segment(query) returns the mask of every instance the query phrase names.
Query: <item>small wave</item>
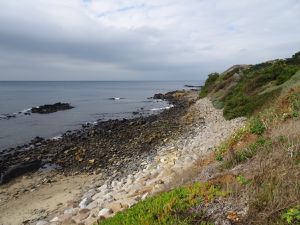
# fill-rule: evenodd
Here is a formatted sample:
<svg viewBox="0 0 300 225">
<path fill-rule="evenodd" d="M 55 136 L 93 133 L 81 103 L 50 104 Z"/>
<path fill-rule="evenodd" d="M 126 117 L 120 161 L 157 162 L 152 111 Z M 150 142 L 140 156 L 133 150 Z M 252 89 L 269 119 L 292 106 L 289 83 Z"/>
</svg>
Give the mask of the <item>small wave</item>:
<svg viewBox="0 0 300 225">
<path fill-rule="evenodd" d="M 122 100 L 126 98 L 116 97 L 111 97 L 113 98 L 109 98 L 109 100 L 114 100 L 114 101 L 118 100 Z"/>
<path fill-rule="evenodd" d="M 55 136 L 51 138 L 49 139 L 51 140 L 58 140 L 62 139 L 62 135 L 57 135 L 59 136 Z"/>
<path fill-rule="evenodd" d="M 17 113 L 12 113 L 0 114 L 0 120 L 6 119 L 6 120 L 8 119 L 15 118 L 19 115 L 26 115 L 30 114 L 32 108 L 27 108 L 29 109 L 24 109 L 20 111 Z"/>
<path fill-rule="evenodd" d="M 22 113 L 23 114 L 31 112 L 31 109 L 33 108 L 30 108 L 22 110 L 18 113 Z"/>
<path fill-rule="evenodd" d="M 150 109 L 150 111 L 160 111 L 169 109 L 175 106 L 171 104 L 171 105 L 165 107 L 157 108 Z"/>
<path fill-rule="evenodd" d="M 94 121 L 90 122 L 85 122 L 84 124 L 85 126 L 92 125 L 97 125 L 98 123 L 98 121 Z"/>
<path fill-rule="evenodd" d="M 7 120 L 12 118 L 16 118 L 17 114 L 18 113 L 14 113 L 10 114 L 0 114 L 0 120 L 4 120 L 5 118 Z"/>
</svg>

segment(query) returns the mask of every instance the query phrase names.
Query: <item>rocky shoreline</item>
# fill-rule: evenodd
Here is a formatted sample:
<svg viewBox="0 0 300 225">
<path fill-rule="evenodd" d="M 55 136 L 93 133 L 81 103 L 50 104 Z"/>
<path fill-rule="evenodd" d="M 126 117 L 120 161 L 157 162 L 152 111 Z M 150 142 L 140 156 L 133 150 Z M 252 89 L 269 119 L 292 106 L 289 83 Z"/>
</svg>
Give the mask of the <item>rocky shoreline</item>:
<svg viewBox="0 0 300 225">
<path fill-rule="evenodd" d="M 56 154 L 50 162 L 62 166 L 61 170 L 52 172 L 50 178 L 44 175 L 28 186 L 28 192 L 20 193 L 19 187 L 11 190 L 4 202 L 9 203 L 14 206 L 24 202 L 24 198 L 35 198 L 43 189 L 47 190 L 42 193 L 49 193 L 48 187 L 59 187 L 63 182 L 62 173 L 75 184 L 81 174 L 89 180 L 79 186 L 74 185 L 69 188 L 69 192 L 63 191 L 66 195 L 73 193 L 73 186 L 78 189 L 77 195 L 63 201 L 60 196 L 59 204 L 54 207 L 38 205 L 44 210 L 32 213 L 28 208 L 26 216 L 13 220 L 9 220 L 9 215 L 13 215 L 10 210 L 3 211 L 4 216 L 0 220 L 5 225 L 18 223 L 11 221 L 21 221 L 25 224 L 47 225 L 68 224 L 84 224 L 89 225 L 111 216 L 120 211 L 153 194 L 183 183 L 189 176 L 183 173 L 190 170 L 200 158 L 210 153 L 213 148 L 243 124 L 243 119 L 227 121 L 223 118 L 221 110 L 216 110 L 207 98 L 196 101 L 198 91 L 191 91 L 187 92 L 173 92 L 172 99 L 174 107 L 158 115 L 143 118 L 105 123 L 83 127 L 82 131 L 85 136 L 80 133 L 65 134 L 62 139 L 49 142 L 51 149 L 56 149 Z M 90 151 L 100 146 L 107 151 L 105 155 L 102 151 Z M 39 154 L 44 154 L 42 144 L 38 144 Z M 5 184 L 3 189 L 5 193 L 10 184 Z M 0 204 L 0 210 L 4 210 L 5 206 Z M 116 140 L 114 145 L 110 140 Z M 1 201 L 1 189 L 0 185 L 0 203 Z M 23 155 L 19 160 L 24 159 Z M 109 144 L 111 148 L 107 149 Z"/>
<path fill-rule="evenodd" d="M 185 112 L 191 100 L 182 96 L 196 94 L 192 91 L 179 91 L 167 93 L 164 98 L 175 106 L 159 114 L 131 119 L 100 121 L 95 124 L 82 125 L 82 129 L 73 131 L 68 131 L 60 137 L 48 140 L 37 137 L 27 144 L 6 150 L 0 153 L 0 170 L 5 178 L 5 182 L 0 180 L 0 184 L 8 182 L 10 173 L 12 173 L 12 179 L 18 175 L 23 175 L 34 161 L 42 167 L 54 166 L 60 168 L 60 172 L 66 174 L 70 174 L 86 172 L 95 173 L 104 173 L 110 176 L 112 170 L 118 170 L 131 171 L 135 168 L 125 168 L 134 162 L 139 165 L 139 160 L 145 156 L 150 158 L 156 153 L 153 152 L 154 146 L 161 144 L 167 138 L 169 138 L 171 133 L 174 135 L 178 134 L 182 128 L 178 124 L 176 119 L 182 116 Z"/>
</svg>

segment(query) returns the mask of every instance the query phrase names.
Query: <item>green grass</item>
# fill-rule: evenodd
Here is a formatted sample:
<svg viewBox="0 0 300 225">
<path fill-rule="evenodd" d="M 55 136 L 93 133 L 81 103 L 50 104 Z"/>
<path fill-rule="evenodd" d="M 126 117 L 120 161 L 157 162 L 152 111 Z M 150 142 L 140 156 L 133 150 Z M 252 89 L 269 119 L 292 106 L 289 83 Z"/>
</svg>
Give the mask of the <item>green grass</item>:
<svg viewBox="0 0 300 225">
<path fill-rule="evenodd" d="M 113 217 L 102 222 L 101 225 L 131 225 L 136 224 L 155 225 L 182 224 L 180 225 L 195 224 L 207 225 L 211 223 L 207 219 L 204 211 L 189 212 L 189 209 L 202 203 L 212 201 L 215 197 L 226 195 L 219 188 L 205 183 L 196 183 L 191 186 L 180 187 L 170 191 L 162 193 L 156 196 L 148 198 L 143 201 L 138 203 L 129 209 L 122 212 L 118 213 Z"/>
</svg>

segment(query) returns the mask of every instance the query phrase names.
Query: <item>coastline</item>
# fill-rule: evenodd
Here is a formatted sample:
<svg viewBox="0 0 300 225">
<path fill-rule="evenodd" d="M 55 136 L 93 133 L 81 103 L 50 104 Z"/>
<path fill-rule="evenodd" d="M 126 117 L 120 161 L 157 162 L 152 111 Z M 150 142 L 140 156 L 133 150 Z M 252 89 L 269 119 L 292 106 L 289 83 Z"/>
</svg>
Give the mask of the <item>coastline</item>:
<svg viewBox="0 0 300 225">
<path fill-rule="evenodd" d="M 166 132 L 158 141 L 156 136 L 150 140 L 149 148 L 143 150 L 148 150 L 139 155 L 132 155 L 132 161 L 126 159 L 126 157 L 121 157 L 124 163 L 117 162 L 103 171 L 96 172 L 88 169 L 80 173 L 74 169 L 70 174 L 66 169 L 59 172 L 67 176 L 58 178 L 56 182 L 41 184 L 41 189 L 47 189 L 50 185 L 64 187 L 64 178 L 70 178 L 74 184 L 77 180 L 81 185 L 74 185 L 74 190 L 69 190 L 73 195 L 65 199 L 61 199 L 59 207 L 55 201 L 55 206 L 48 210 L 42 212 L 32 213 L 24 213 L 27 217 L 19 218 L 19 223 L 29 219 L 28 224 L 35 224 L 38 220 L 46 225 L 48 220 L 53 222 L 49 224 L 78 224 L 81 222 L 84 224 L 91 224 L 99 219 L 111 216 L 116 212 L 128 207 L 140 200 L 148 196 L 167 189 L 175 185 L 187 182 L 183 173 L 190 170 L 198 162 L 200 158 L 210 153 L 213 148 L 243 124 L 243 119 L 227 121 L 222 117 L 222 111 L 215 109 L 207 99 L 195 101 L 198 92 L 195 92 L 193 97 L 188 95 L 189 100 L 180 106 L 180 113 L 172 110 L 178 110 L 178 105 L 173 108 L 162 113 L 162 115 L 171 118 L 178 126 L 171 128 L 171 132 Z M 24 193 L 17 194 L 17 199 L 21 199 L 35 192 L 39 193 L 39 188 L 36 190 L 30 190 Z M 3 205 L 0 206 L 6 216 L 5 224 L 14 224 L 13 221 L 7 220 L 10 210 L 4 210 Z M 79 176 L 85 177 L 85 181 L 81 184 Z M 150 133 L 157 133 L 157 125 Z M 162 121 L 152 119 L 154 124 Z M 0 187 L 1 193 L 5 191 L 5 187 Z M 53 172 L 54 180 L 58 175 Z M 13 196 L 9 201 L 15 201 Z M 138 124 L 141 120 L 133 121 Z M 106 209 L 106 215 L 104 212 L 102 209 Z M 12 188 L 11 192 L 17 191 Z M 14 186 L 9 184 L 8 188 Z M 165 131 L 170 131 L 169 127 Z M 70 201 L 70 198 L 76 200 Z M 151 130 L 148 126 L 146 129 Z"/>
<path fill-rule="evenodd" d="M 81 129 L 66 132 L 60 136 L 47 139 L 37 137 L 26 144 L 5 150 L 0 153 L 0 171 L 4 173 L 13 167 L 21 166 L 23 170 L 27 170 L 27 164 L 37 164 L 33 171 L 43 167 L 48 168 L 59 168 L 59 172 L 65 174 L 72 175 L 84 172 L 93 173 L 105 172 L 109 172 L 108 167 L 114 168 L 123 166 L 114 164 L 123 161 L 126 156 L 126 161 L 131 160 L 133 156 L 137 158 L 143 154 L 147 154 L 154 155 L 151 151 L 153 147 L 162 143 L 171 134 L 177 134 L 184 127 L 180 127 L 176 119 L 182 116 L 191 102 L 191 98 L 183 95 L 192 95 L 192 99 L 197 95 L 196 91 L 183 90 L 166 93 L 164 100 L 168 101 L 174 107 L 170 107 L 158 114 L 137 117 L 130 119 L 99 121 L 82 125 Z"/>
</svg>

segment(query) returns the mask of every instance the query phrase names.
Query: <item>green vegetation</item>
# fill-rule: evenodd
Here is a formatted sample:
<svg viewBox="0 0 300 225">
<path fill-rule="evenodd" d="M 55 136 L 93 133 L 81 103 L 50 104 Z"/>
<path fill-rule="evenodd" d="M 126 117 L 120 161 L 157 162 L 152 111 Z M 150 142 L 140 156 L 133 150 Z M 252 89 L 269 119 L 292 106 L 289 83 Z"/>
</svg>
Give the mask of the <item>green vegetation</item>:
<svg viewBox="0 0 300 225">
<path fill-rule="evenodd" d="M 242 175 L 239 175 L 237 178 L 238 183 L 242 185 L 246 185 L 250 183 L 251 181 L 247 179 Z"/>
<path fill-rule="evenodd" d="M 224 155 L 230 148 L 231 150 L 233 146 L 250 132 L 250 128 L 248 123 L 247 125 L 241 128 L 234 133 L 229 139 L 224 142 L 219 146 L 215 149 L 216 159 L 218 161 L 223 161 L 224 157 Z"/>
<path fill-rule="evenodd" d="M 252 119 L 250 123 L 250 132 L 253 134 L 262 135 L 266 129 L 265 125 L 263 123 L 259 118 L 256 117 Z"/>
<path fill-rule="evenodd" d="M 204 97 L 208 95 L 207 94 L 211 91 L 214 86 L 215 81 L 219 78 L 220 75 L 217 73 L 211 73 L 213 74 L 209 74 L 204 86 L 201 89 L 200 93 L 200 97 Z"/>
<path fill-rule="evenodd" d="M 199 94 L 200 98 L 208 96 L 217 108 L 223 108 L 224 117 L 230 119 L 242 116 L 248 117 L 246 124 L 216 148 L 213 156 L 218 162 L 214 169 L 219 170 L 215 177 L 205 183 L 195 183 L 189 186 L 183 186 L 147 199 L 122 212 L 118 213 L 112 218 L 105 220 L 100 224 L 108 225 L 121 224 L 121 225 L 142 224 L 152 225 L 157 224 L 196 224 L 205 225 L 214 224 L 207 215 L 202 205 L 211 205 L 216 208 L 223 207 L 228 218 L 232 221 L 241 224 L 300 224 L 300 90 L 300 51 L 291 58 L 267 62 L 251 66 L 234 66 L 222 74 L 214 73 L 210 74 Z M 246 200 L 248 211 L 241 221 L 236 220 L 239 215 L 235 212 L 227 212 L 226 198 L 235 203 Z M 213 199 L 223 196 L 221 205 Z M 227 191 L 221 191 L 220 187 Z"/>
<path fill-rule="evenodd" d="M 271 144 L 262 149 L 257 153 L 256 160 L 256 166 L 258 170 L 255 174 L 254 178 L 247 188 L 249 205 L 249 210 L 248 221 L 252 224 L 299 224 L 299 208 L 290 208 L 300 203 L 300 185 L 299 176 L 300 166 L 297 160 L 299 149 L 294 148 L 295 154 L 289 154 L 292 145 L 292 147 L 299 145 L 299 140 L 285 137 L 281 137 L 273 140 Z M 286 131 L 287 135 L 291 134 L 293 131 Z M 280 222 L 284 218 L 284 223 Z M 256 215 L 255 217 L 250 215 Z"/>
<path fill-rule="evenodd" d="M 262 138 L 258 138 L 256 142 L 251 144 L 245 148 L 243 149 L 230 152 L 227 158 L 224 162 L 224 164 L 223 164 L 225 168 L 231 168 L 255 156 L 259 150 L 265 149 L 267 146 L 271 144 L 271 140 L 260 137 Z"/>
<path fill-rule="evenodd" d="M 168 224 L 197 224 L 206 225 L 213 224 L 206 220 L 205 211 L 189 212 L 189 209 L 203 202 L 210 202 L 216 197 L 226 195 L 220 189 L 207 183 L 195 183 L 191 186 L 177 188 L 168 192 L 162 193 L 154 197 L 150 197 L 143 201 L 138 203 L 131 208 L 123 212 L 116 214 L 113 218 L 103 221 L 102 225 L 113 225 L 117 224 L 119 225 L 146 224 L 150 225 L 163 224 L 167 225 Z"/>
<path fill-rule="evenodd" d="M 296 206 L 295 208 L 291 208 L 286 211 L 286 212 L 282 214 L 282 219 L 286 222 L 288 223 L 286 224 L 300 224 L 300 205 Z"/>
<path fill-rule="evenodd" d="M 282 90 L 285 86 L 284 84 L 291 79 L 300 68 L 299 52 L 292 57 L 292 58 L 284 60 L 277 60 L 252 66 L 243 66 L 237 67 L 222 74 L 211 74 L 200 92 L 200 97 L 204 97 L 209 96 L 217 108 L 224 108 L 224 117 L 230 119 L 242 116 L 250 117 L 251 116 L 272 102 L 278 96 L 279 96 Z"/>
<path fill-rule="evenodd" d="M 247 176 L 243 175 L 236 176 L 236 181 L 241 185 L 239 189 L 233 189 L 234 196 L 241 196 L 246 193 L 249 209 L 248 216 L 243 220 L 248 224 L 300 224 L 300 147 L 300 123 L 299 119 L 300 113 L 300 52 L 289 59 L 264 63 L 245 68 L 240 68 L 238 72 L 240 78 L 226 82 L 229 76 L 228 72 L 220 75 L 207 95 L 217 107 L 223 106 L 224 115 L 228 120 L 240 116 L 245 116 L 249 118 L 246 126 L 238 131 L 216 149 L 216 160 L 221 162 L 221 166 L 223 173 L 238 165 L 245 171 L 249 171 Z"/>
</svg>

